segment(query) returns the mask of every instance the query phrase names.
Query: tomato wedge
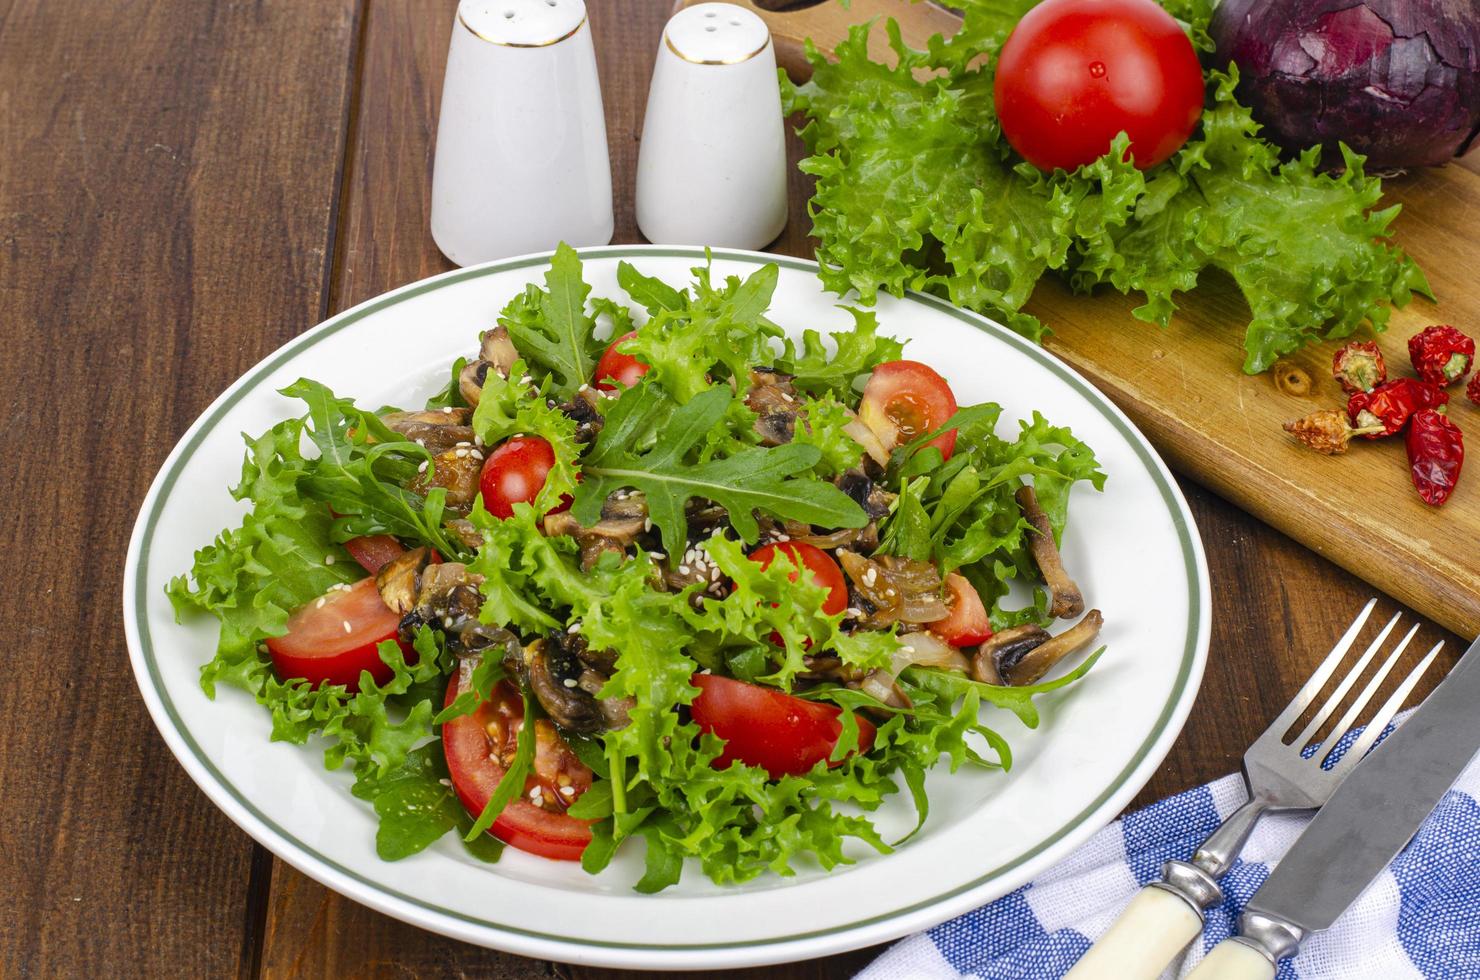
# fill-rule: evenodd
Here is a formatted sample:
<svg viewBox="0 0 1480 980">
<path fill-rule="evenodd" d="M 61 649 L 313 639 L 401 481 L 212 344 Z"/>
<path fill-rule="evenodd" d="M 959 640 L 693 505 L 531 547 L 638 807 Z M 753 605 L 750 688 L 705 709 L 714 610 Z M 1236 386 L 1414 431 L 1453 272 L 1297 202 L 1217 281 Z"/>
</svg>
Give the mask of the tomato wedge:
<svg viewBox="0 0 1480 980">
<path fill-rule="evenodd" d="M 386 563 L 402 554 L 407 549 L 392 535 L 368 535 L 347 540 L 343 546 L 355 561 L 373 576 Z"/>
<path fill-rule="evenodd" d="M 806 568 L 813 582 L 827 589 L 828 593 L 822 604 L 822 611 L 828 615 L 837 615 L 847 607 L 848 595 L 846 583 L 843 573 L 837 562 L 822 550 L 812 545 L 795 541 L 785 541 L 765 545 L 752 551 L 748 557 L 765 568 L 770 567 L 778 552 L 786 554 L 798 570 L 791 573 L 789 580 L 796 583 L 801 573 L 799 569 Z"/>
<path fill-rule="evenodd" d="M 933 369 L 921 362 L 901 360 L 880 364 L 874 369 L 865 387 L 859 407 L 859 417 L 877 437 L 886 452 L 944 425 L 957 413 L 957 402 L 946 380 Z M 949 460 L 953 454 L 958 430 L 950 429 L 925 444 L 939 449 L 944 460 Z"/>
<path fill-rule="evenodd" d="M 690 681 L 702 691 L 689 707 L 694 721 L 703 730 L 726 740 L 725 750 L 713 765 L 721 770 L 736 761 L 765 769 L 773 779 L 808 772 L 818 761 L 828 759 L 841 734 L 840 709 L 832 705 L 807 701 L 771 688 L 709 674 L 695 674 Z M 859 751 L 867 752 L 874 743 L 875 727 L 865 719 L 857 716 Z"/>
<path fill-rule="evenodd" d="M 620 344 L 637 336 L 637 331 L 633 330 L 614 339 L 608 346 L 599 360 L 594 373 L 594 388 L 605 391 L 613 391 L 634 386 L 650 370 L 650 366 L 633 356 L 616 350 Z"/>
<path fill-rule="evenodd" d="M 489 454 L 480 475 L 480 490 L 485 508 L 494 516 L 503 519 L 512 518 L 514 505 L 518 503 L 532 503 L 543 488 L 549 473 L 556 461 L 553 448 L 547 440 L 536 436 L 517 436 L 507 440 Z M 567 510 L 571 502 L 564 496 L 554 511 Z"/>
<path fill-rule="evenodd" d="M 951 645 L 957 647 L 973 646 L 984 642 L 993 635 L 987 611 L 977 591 L 964 576 L 953 572 L 946 576 L 944 582 L 950 614 L 944 619 L 927 624 L 927 628 Z"/>
<path fill-rule="evenodd" d="M 377 646 L 387 640 L 398 640 L 409 661 L 413 654 L 412 648 L 398 639 L 400 616 L 384 605 L 372 576 L 345 588 L 337 588 L 299 608 L 289 617 L 286 634 L 266 640 L 276 672 L 282 679 L 305 678 L 316 686 L 342 684 L 351 692 L 358 692 L 361 672 L 367 670 L 378 685 L 392 678 L 393 671 L 379 657 Z"/>
<path fill-rule="evenodd" d="M 562 740 L 547 721 L 537 728 L 536 773 L 527 780 L 524 794 L 511 800 L 489 829 L 489 833 L 519 850 L 557 860 L 578 860 L 591 840 L 590 822 L 532 804 L 527 794 L 536 786 L 559 786 L 559 776 L 566 773 L 573 790 L 567 797 L 574 801 L 590 784 L 591 772 L 575 760 Z M 499 682 L 490 701 L 482 702 L 475 712 L 446 722 L 442 728 L 443 745 L 452 785 L 466 811 L 476 817 L 482 812 L 506 770 L 504 759 L 523 720 L 523 702 L 507 682 Z M 445 703 L 450 705 L 469 685 L 474 664 L 463 661 L 449 683 Z"/>
</svg>

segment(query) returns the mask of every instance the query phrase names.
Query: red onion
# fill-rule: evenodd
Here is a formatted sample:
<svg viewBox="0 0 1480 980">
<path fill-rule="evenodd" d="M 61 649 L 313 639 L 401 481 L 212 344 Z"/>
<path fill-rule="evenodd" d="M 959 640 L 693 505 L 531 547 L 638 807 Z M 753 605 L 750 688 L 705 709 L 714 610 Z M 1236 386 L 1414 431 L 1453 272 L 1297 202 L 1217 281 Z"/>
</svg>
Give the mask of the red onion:
<svg viewBox="0 0 1480 980">
<path fill-rule="evenodd" d="M 1441 164 L 1468 149 L 1480 128 L 1480 0 L 1221 0 L 1210 24 L 1219 63 L 1236 62 L 1240 75 L 1239 96 L 1265 128 L 1261 134 L 1292 152 L 1320 143 L 1326 166 L 1341 166 L 1338 141 L 1367 156 L 1369 169 L 1380 170 Z"/>
</svg>

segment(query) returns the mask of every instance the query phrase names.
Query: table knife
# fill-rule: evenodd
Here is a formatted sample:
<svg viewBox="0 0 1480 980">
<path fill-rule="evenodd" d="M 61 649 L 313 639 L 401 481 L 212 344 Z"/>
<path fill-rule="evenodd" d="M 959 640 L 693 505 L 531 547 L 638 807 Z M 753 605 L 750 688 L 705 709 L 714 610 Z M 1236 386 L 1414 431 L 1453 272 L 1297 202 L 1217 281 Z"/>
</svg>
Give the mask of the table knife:
<svg viewBox="0 0 1480 980">
<path fill-rule="evenodd" d="M 1441 684 L 1383 745 L 1355 767 L 1247 904 L 1239 922 L 1239 935 L 1218 944 L 1187 980 L 1272 980 L 1279 960 L 1295 954 L 1306 935 L 1329 928 L 1406 845 L 1480 749 L 1480 642 L 1478 638 Z"/>
</svg>

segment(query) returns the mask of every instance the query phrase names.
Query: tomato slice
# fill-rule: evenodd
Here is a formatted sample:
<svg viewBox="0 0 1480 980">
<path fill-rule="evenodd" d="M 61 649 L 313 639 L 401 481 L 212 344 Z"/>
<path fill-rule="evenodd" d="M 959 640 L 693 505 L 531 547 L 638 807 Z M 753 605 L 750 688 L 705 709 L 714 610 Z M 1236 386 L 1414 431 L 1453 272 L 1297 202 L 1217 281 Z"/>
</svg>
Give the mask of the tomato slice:
<svg viewBox="0 0 1480 980">
<path fill-rule="evenodd" d="M 316 686 L 342 684 L 351 692 L 358 692 L 361 672 L 367 670 L 378 685 L 392 678 L 393 671 L 379 657 L 377 646 L 387 640 L 398 640 L 409 661 L 414 654 L 412 648 L 399 640 L 399 616 L 383 603 L 372 577 L 360 580 L 347 588 L 337 588 L 299 608 L 289 617 L 286 634 L 266 640 L 276 672 L 282 679 L 305 678 Z"/>
<path fill-rule="evenodd" d="M 620 344 L 637 336 L 637 331 L 633 330 L 614 339 L 608 346 L 599 360 L 594 373 L 594 388 L 605 391 L 613 391 L 634 386 L 650 370 L 650 366 L 633 356 L 616 350 Z"/>
<path fill-rule="evenodd" d="M 560 776 L 565 774 L 573 791 L 563 798 L 573 801 L 590 785 L 591 771 L 580 764 L 547 721 L 537 728 L 536 774 L 528 778 L 523 794 L 511 800 L 489 829 L 489 833 L 519 850 L 557 860 L 578 860 L 591 839 L 590 823 L 531 803 L 528 794 L 538 785 L 543 798 L 553 784 L 561 792 Z M 482 702 L 474 713 L 450 720 L 442 726 L 443 745 L 452 785 L 466 811 L 476 818 L 483 811 L 507 768 L 502 760 L 511 754 L 512 743 L 523 720 L 523 702 L 508 682 L 499 682 L 490 701 Z M 445 703 L 449 705 L 470 685 L 473 663 L 464 660 L 449 682 Z"/>
<path fill-rule="evenodd" d="M 859 417 L 878 438 L 886 452 L 947 424 L 956 413 L 957 403 L 952 391 L 943 377 L 927 365 L 915 361 L 901 360 L 881 364 L 874 369 L 865 387 L 859 409 Z M 950 429 L 925 444 L 939 449 L 945 461 L 953 455 L 958 430 Z"/>
<path fill-rule="evenodd" d="M 767 569 L 775 559 L 778 552 L 786 554 L 798 570 L 791 573 L 789 580 L 796 583 L 800 575 L 800 569 L 804 568 L 808 571 L 813 582 L 827 589 L 828 593 L 822 604 L 822 611 L 828 615 L 835 615 L 847 608 L 848 592 L 843 572 L 835 560 L 815 546 L 798 541 L 785 541 L 765 545 L 756 549 L 749 554 L 750 560 L 757 562 Z"/>
<path fill-rule="evenodd" d="M 946 576 L 944 582 L 950 614 L 944 619 L 927 624 L 927 628 L 951 645 L 957 647 L 973 646 L 984 642 L 993 635 L 987 611 L 977 591 L 964 576 L 953 572 Z"/>
<path fill-rule="evenodd" d="M 820 760 L 828 759 L 842 731 L 841 709 L 833 705 L 807 701 L 771 688 L 709 674 L 695 674 L 690 680 L 702 692 L 690 705 L 691 716 L 701 729 L 726 740 L 725 750 L 713 765 L 721 770 L 736 761 L 765 769 L 773 779 L 806 773 Z M 875 727 L 865 719 L 857 716 L 859 751 L 867 752 L 875 741 Z"/>
<path fill-rule="evenodd" d="M 485 508 L 494 516 L 503 519 L 512 518 L 514 505 L 518 503 L 532 503 L 543 488 L 549 473 L 556 463 L 553 448 L 547 440 L 534 436 L 517 436 L 504 442 L 489 454 L 480 475 L 480 490 Z M 554 511 L 569 509 L 570 499 L 564 496 Z"/>
<path fill-rule="evenodd" d="M 393 535 L 368 535 L 347 540 L 343 546 L 355 561 L 373 576 L 386 563 L 404 553 L 406 549 Z"/>
</svg>

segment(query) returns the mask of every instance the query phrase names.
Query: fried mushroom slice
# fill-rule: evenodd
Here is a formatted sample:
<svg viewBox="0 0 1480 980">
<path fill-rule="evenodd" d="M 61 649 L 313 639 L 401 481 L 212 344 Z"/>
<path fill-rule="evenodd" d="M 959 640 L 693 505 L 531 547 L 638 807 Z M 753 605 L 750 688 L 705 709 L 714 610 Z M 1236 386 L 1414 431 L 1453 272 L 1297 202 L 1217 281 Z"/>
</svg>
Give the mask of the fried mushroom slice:
<svg viewBox="0 0 1480 980">
<path fill-rule="evenodd" d="M 946 619 L 950 611 L 943 598 L 943 584 L 938 568 L 930 562 L 889 555 L 869 559 L 849 550 L 839 550 L 837 556 L 851 583 L 850 605 L 865 612 L 858 624 L 866 628 L 882 629 L 896 622 L 921 624 Z"/>
<path fill-rule="evenodd" d="M 474 433 L 471 427 L 471 410 L 464 408 L 453 408 L 448 410 L 387 413 L 381 419 L 388 427 L 406 439 L 424 447 L 434 456 L 460 448 L 474 448 Z"/>
<path fill-rule="evenodd" d="M 490 370 L 497 371 L 503 378 L 508 378 L 519 355 L 505 327 L 498 325 L 484 333 L 480 347 L 479 358 L 467 364 L 459 375 L 459 391 L 470 406 L 476 407 L 479 402 L 483 385 Z"/>
<path fill-rule="evenodd" d="M 1029 539 L 1030 551 L 1050 591 L 1051 599 L 1049 613 L 1056 618 L 1071 618 L 1084 612 L 1084 602 L 1081 590 L 1067 573 L 1054 539 L 1050 521 L 1038 502 L 1035 491 L 1031 486 L 1023 486 L 1015 493 L 1015 499 L 1024 517 L 1035 528 Z"/>
<path fill-rule="evenodd" d="M 753 368 L 749 373 L 750 387 L 745 396 L 745 405 L 758 415 L 755 428 L 764 446 L 776 446 L 791 442 L 799 416 L 796 392 L 790 376 L 770 368 Z"/>
<path fill-rule="evenodd" d="M 431 550 L 424 546 L 407 551 L 384 564 L 376 574 L 376 586 L 385 605 L 398 615 L 405 616 L 415 608 L 422 572 L 431 562 Z"/>
<path fill-rule="evenodd" d="M 567 535 L 575 538 L 580 547 L 583 570 L 589 570 L 605 551 L 623 552 L 646 529 L 648 516 L 645 495 L 632 491 L 616 491 L 603 504 L 600 521 L 592 527 L 585 527 L 568 511 L 546 514 L 542 528 L 547 536 Z"/>
<path fill-rule="evenodd" d="M 1024 686 L 1036 683 L 1059 661 L 1090 644 L 1098 635 L 1103 625 L 1103 618 L 1100 610 L 1090 610 L 1079 623 L 1056 636 L 1052 636 L 1040 626 L 1030 624 L 1001 631 L 980 646 L 972 662 L 972 675 L 977 681 L 1002 686 Z"/>
<path fill-rule="evenodd" d="M 430 467 L 420 473 L 407 484 L 407 490 L 424 497 L 434 488 L 440 487 L 446 490 L 445 508 L 455 515 L 464 516 L 469 512 L 479 491 L 479 484 L 483 463 L 482 454 L 474 448 L 458 447 L 436 454 Z"/>
<path fill-rule="evenodd" d="M 551 638 L 541 638 L 527 645 L 516 655 L 505 656 L 504 668 L 520 677 L 552 721 L 563 729 L 580 734 L 594 734 L 604 730 L 606 719 L 595 697 L 580 686 L 579 679 L 585 669 L 565 646 Z"/>
</svg>

